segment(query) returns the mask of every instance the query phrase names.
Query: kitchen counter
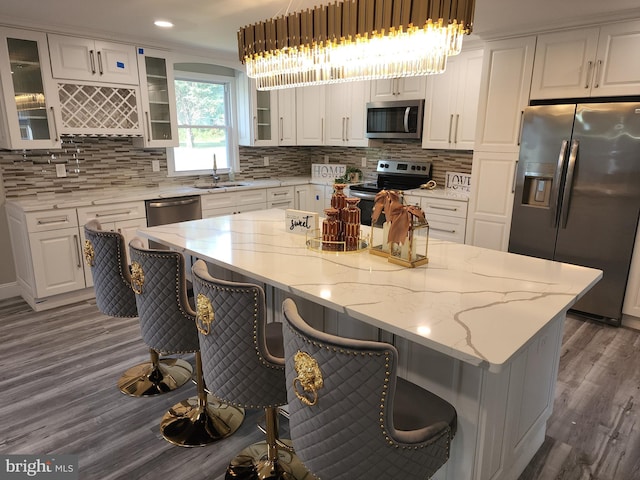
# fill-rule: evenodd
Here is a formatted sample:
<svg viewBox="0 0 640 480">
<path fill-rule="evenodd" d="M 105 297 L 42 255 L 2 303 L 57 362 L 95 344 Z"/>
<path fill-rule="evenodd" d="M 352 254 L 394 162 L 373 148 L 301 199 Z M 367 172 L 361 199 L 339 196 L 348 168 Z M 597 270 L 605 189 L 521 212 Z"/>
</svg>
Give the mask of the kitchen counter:
<svg viewBox="0 0 640 480">
<path fill-rule="evenodd" d="M 293 296 L 302 308 L 303 317 L 329 332 L 351 336 L 363 326 L 380 330 L 375 335 L 393 343 L 399 351 L 398 374 L 443 397 L 454 405 L 458 414 L 458 431 L 453 441 L 450 460 L 433 478 L 463 480 L 512 480 L 518 476 L 544 441 L 547 421 L 552 411 L 564 321 L 567 310 L 601 278 L 602 271 L 444 241 L 429 241 L 429 264 L 413 269 L 401 267 L 366 252 L 332 253 L 307 249 L 304 236 L 287 233 L 282 210 L 267 210 L 139 229 L 139 234 L 205 260 L 215 269 L 263 282 L 272 290 L 270 308 L 277 315 L 281 297 Z"/>
<path fill-rule="evenodd" d="M 414 196 L 432 198 L 440 198 L 469 202 L 469 195 L 462 192 L 457 192 L 450 189 L 438 188 L 434 189 L 416 189 L 408 190 L 404 191 L 404 194 Z"/>
<path fill-rule="evenodd" d="M 166 198 L 183 196 L 213 194 L 234 191 L 269 188 L 273 187 L 303 185 L 309 183 L 309 177 L 280 177 L 275 179 L 241 180 L 234 182 L 219 182 L 220 188 L 203 189 L 192 186 L 177 186 L 165 185 L 154 188 L 128 188 L 95 190 L 61 194 L 49 194 L 39 195 L 23 198 L 7 199 L 7 203 L 15 204 L 25 212 L 30 212 L 55 209 L 83 207 L 94 205 L 108 205 L 114 203 L 141 201 L 159 198 Z M 224 186 L 229 183 L 242 183 L 242 186 Z"/>
</svg>

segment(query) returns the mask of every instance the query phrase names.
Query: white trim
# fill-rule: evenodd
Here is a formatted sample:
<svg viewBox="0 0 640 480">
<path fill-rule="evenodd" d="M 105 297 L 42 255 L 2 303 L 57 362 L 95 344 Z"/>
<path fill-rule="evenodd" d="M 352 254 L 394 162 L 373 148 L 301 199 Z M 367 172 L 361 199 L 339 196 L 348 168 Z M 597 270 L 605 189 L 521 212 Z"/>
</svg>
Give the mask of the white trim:
<svg viewBox="0 0 640 480">
<path fill-rule="evenodd" d="M 633 316 L 624 314 L 622 318 L 622 327 L 626 327 L 640 331 L 640 318 Z"/>
</svg>

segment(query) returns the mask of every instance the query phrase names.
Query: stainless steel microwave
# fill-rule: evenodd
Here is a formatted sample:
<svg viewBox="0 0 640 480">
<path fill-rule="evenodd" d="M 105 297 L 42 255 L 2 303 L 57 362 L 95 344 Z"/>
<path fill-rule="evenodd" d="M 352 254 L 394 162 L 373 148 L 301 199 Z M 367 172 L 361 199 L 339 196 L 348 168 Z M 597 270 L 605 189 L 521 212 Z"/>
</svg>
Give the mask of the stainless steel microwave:
<svg viewBox="0 0 640 480">
<path fill-rule="evenodd" d="M 424 99 L 416 100 L 377 102 L 367 103 L 366 131 L 366 138 L 388 139 L 392 138 L 405 139 L 418 139 L 422 138 L 423 122 Z"/>
</svg>

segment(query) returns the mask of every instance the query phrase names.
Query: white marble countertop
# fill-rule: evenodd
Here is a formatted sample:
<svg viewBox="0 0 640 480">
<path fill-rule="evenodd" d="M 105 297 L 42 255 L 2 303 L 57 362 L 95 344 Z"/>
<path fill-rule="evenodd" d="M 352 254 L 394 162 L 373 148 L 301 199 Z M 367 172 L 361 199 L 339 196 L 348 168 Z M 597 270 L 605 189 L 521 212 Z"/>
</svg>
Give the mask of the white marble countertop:
<svg viewBox="0 0 640 480">
<path fill-rule="evenodd" d="M 440 198 L 468 202 L 469 200 L 469 195 L 461 192 L 457 192 L 449 189 L 439 188 L 433 189 L 419 189 L 405 190 L 404 193 L 406 195 L 410 195 L 424 197 Z"/>
<path fill-rule="evenodd" d="M 154 188 L 146 188 L 124 187 L 120 189 L 109 189 L 84 191 L 62 194 L 54 194 L 50 193 L 22 198 L 8 199 L 7 203 L 13 203 L 26 212 L 100 205 L 148 200 L 158 198 L 165 198 L 194 195 L 203 195 L 227 192 L 285 186 L 293 186 L 309 183 L 310 177 L 280 177 L 272 179 L 242 180 L 231 182 L 220 182 L 218 188 L 197 188 L 193 186 L 177 186 L 165 185 Z M 235 184 L 233 187 L 228 184 Z"/>
<path fill-rule="evenodd" d="M 429 264 L 413 269 L 398 266 L 365 251 L 357 253 L 330 253 L 311 250 L 306 247 L 305 236 L 287 233 L 283 210 L 267 210 L 141 229 L 139 235 L 167 244 L 211 262 L 287 291 L 463 361 L 497 372 L 538 332 L 554 318 L 565 311 L 601 278 L 602 271 L 433 239 L 429 243 Z"/>
</svg>

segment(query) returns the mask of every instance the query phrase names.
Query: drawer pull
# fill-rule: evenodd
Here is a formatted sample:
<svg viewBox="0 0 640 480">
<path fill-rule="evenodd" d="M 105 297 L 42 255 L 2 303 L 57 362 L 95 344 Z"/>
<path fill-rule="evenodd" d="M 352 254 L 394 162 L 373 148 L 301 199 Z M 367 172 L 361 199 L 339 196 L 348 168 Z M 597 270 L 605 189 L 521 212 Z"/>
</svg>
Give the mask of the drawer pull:
<svg viewBox="0 0 640 480">
<path fill-rule="evenodd" d="M 450 211 L 454 212 L 458 210 L 458 207 L 450 207 L 434 205 L 430 205 L 428 208 L 432 209 L 441 210 Z"/>
<path fill-rule="evenodd" d="M 439 231 L 453 234 L 457 232 L 456 231 L 455 229 L 445 229 L 434 227 L 430 227 L 430 230 L 437 231 Z"/>
<path fill-rule="evenodd" d="M 287 206 L 291 204 L 291 202 L 289 201 L 283 201 L 279 202 L 272 202 L 271 205 L 273 207 L 283 205 L 287 205 Z"/>
<path fill-rule="evenodd" d="M 127 210 L 125 211 L 121 211 L 102 213 L 96 213 L 95 216 L 96 218 L 112 216 L 119 215 L 127 215 L 131 213 L 131 210 Z"/>
<path fill-rule="evenodd" d="M 284 195 L 284 196 L 288 195 L 289 192 L 280 192 L 276 193 L 273 193 L 273 196 L 280 196 Z"/>
<path fill-rule="evenodd" d="M 69 220 L 68 216 L 62 216 L 64 217 L 59 217 L 51 218 L 44 220 L 38 220 L 37 223 L 39 225 L 46 225 L 58 223 L 64 223 L 69 221 Z"/>
</svg>

